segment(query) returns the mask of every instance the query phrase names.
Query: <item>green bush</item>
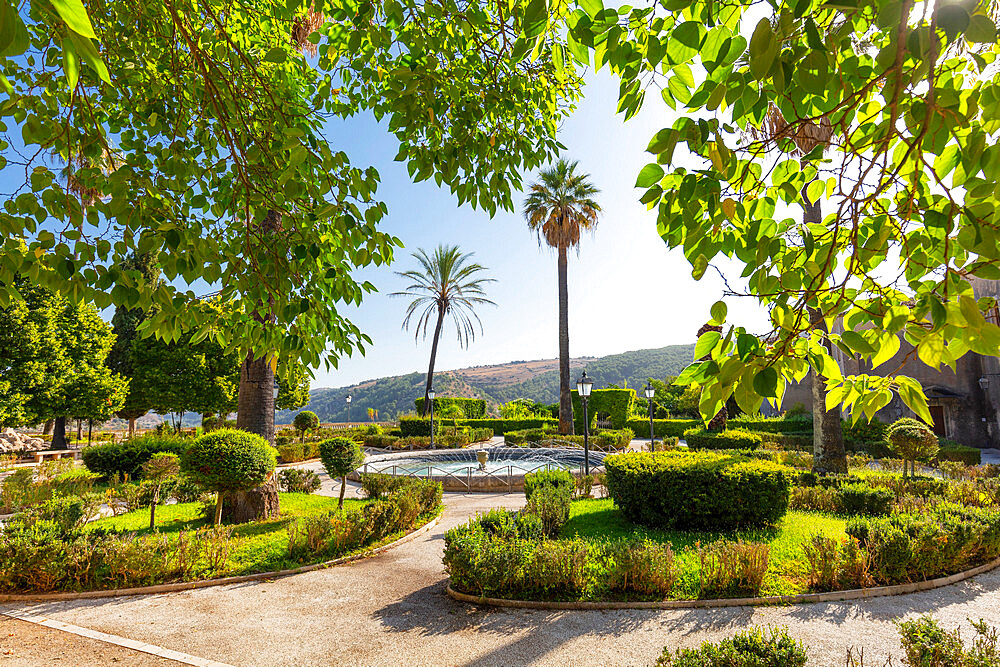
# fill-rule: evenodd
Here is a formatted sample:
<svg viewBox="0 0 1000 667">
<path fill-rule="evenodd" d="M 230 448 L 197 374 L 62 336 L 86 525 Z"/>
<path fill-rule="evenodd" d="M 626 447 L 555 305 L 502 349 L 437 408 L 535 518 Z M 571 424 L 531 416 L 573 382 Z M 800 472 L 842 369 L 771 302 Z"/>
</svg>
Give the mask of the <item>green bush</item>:
<svg viewBox="0 0 1000 667">
<path fill-rule="evenodd" d="M 515 419 L 440 419 L 442 427 L 447 426 L 469 427 L 475 429 L 491 429 L 495 435 L 503 435 L 509 431 L 544 428 L 549 427 L 554 428 L 558 426 L 558 419 L 543 417 Z"/>
<path fill-rule="evenodd" d="M 289 468 L 280 471 L 277 476 L 279 487 L 282 491 L 289 493 L 312 493 L 318 490 L 321 486 L 321 481 L 318 475 L 314 472 L 310 470 L 297 468 Z"/>
<path fill-rule="evenodd" d="M 533 492 L 537 489 L 544 486 L 566 488 L 571 494 L 575 486 L 575 481 L 572 475 L 568 470 L 560 469 L 554 469 L 550 470 L 540 470 L 536 472 L 525 475 L 524 482 L 524 490 L 526 499 L 530 500 Z"/>
<path fill-rule="evenodd" d="M 751 431 L 760 437 L 763 443 L 775 446 L 782 449 L 803 451 L 811 453 L 813 449 L 813 435 L 811 432 L 805 433 L 785 433 L 755 432 Z"/>
<path fill-rule="evenodd" d="M 697 427 L 701 422 L 698 420 L 676 419 L 654 419 L 653 426 L 656 438 L 673 437 L 681 437 L 686 430 Z M 649 438 L 649 419 L 631 418 L 625 423 L 625 427 L 633 431 L 636 437 Z"/>
<path fill-rule="evenodd" d="M 439 415 L 443 417 L 449 408 L 458 408 L 462 414 L 459 418 L 472 419 L 481 419 L 485 417 L 486 413 L 486 401 L 482 399 L 465 398 L 457 397 L 435 397 L 433 401 L 435 417 Z M 421 397 L 415 400 L 415 406 L 418 415 L 423 413 L 424 398 Z"/>
<path fill-rule="evenodd" d="M 431 436 L 431 423 L 430 419 L 413 416 L 405 416 L 400 418 L 399 428 L 403 437 L 422 436 Z M 441 424 L 441 420 L 435 420 L 435 425 L 438 429 Z"/>
<path fill-rule="evenodd" d="M 721 642 L 706 642 L 696 649 L 677 649 L 672 653 L 670 647 L 665 648 L 655 667 L 801 667 L 806 665 L 808 657 L 804 646 L 790 636 L 785 629 L 771 629 L 767 632 L 756 626 L 719 641 Z"/>
<path fill-rule="evenodd" d="M 981 450 L 977 448 L 965 446 L 951 440 L 941 439 L 939 445 L 939 449 L 935 458 L 935 462 L 948 461 L 960 462 L 970 465 L 981 465 Z"/>
<path fill-rule="evenodd" d="M 560 435 L 553 429 L 542 428 L 544 429 L 529 429 L 517 431 L 507 431 L 504 435 L 505 446 L 546 446 L 550 441 L 562 444 L 572 444 L 582 447 L 584 443 L 584 435 Z M 599 430 L 588 436 L 589 446 L 598 449 L 610 449 L 617 450 L 628 446 L 635 434 L 629 429 L 621 430 Z"/>
<path fill-rule="evenodd" d="M 759 432 L 784 433 L 809 431 L 813 429 L 812 414 L 780 417 L 768 417 L 758 414 L 745 414 L 732 417 L 727 420 L 729 427 Z"/>
<path fill-rule="evenodd" d="M 568 487 L 562 484 L 551 484 L 544 483 L 536 485 L 529 497 L 523 512 L 538 516 L 541 522 L 543 533 L 549 537 L 554 537 L 569 519 L 571 501 L 575 485 Z"/>
<path fill-rule="evenodd" d="M 319 445 L 319 452 L 320 458 L 326 471 L 331 478 L 341 478 L 341 488 L 338 507 L 343 507 L 343 501 L 346 489 L 346 477 L 361 465 L 364 461 L 364 455 L 357 442 L 349 438 L 338 437 L 322 441 Z"/>
<path fill-rule="evenodd" d="M 293 418 L 293 425 L 295 430 L 299 432 L 303 439 L 306 432 L 317 428 L 320 422 L 318 417 L 313 411 L 301 411 Z"/>
<path fill-rule="evenodd" d="M 690 449 L 720 449 L 751 450 L 760 448 L 762 440 L 761 435 L 740 429 L 730 429 L 717 433 L 708 431 L 702 427 L 685 430 L 683 437 Z"/>
<path fill-rule="evenodd" d="M 636 396 L 634 389 L 593 389 L 588 400 L 588 416 L 590 420 L 590 430 L 594 431 L 594 425 L 599 414 L 606 413 L 613 429 L 624 429 L 633 412 L 633 404 Z M 583 410 L 581 400 L 576 390 L 571 390 L 575 432 L 580 433 L 584 432 Z"/>
<path fill-rule="evenodd" d="M 938 438 L 926 424 L 911 418 L 903 418 L 893 423 L 886 432 L 886 439 L 890 449 L 906 462 L 911 462 L 911 473 L 916 460 L 925 461 L 934 457 L 939 450 Z"/>
<path fill-rule="evenodd" d="M 848 515 L 877 516 L 885 516 L 891 512 L 895 494 L 885 488 L 873 487 L 863 483 L 850 483 L 839 486 L 835 493 L 835 502 L 838 513 Z"/>
<path fill-rule="evenodd" d="M 138 478 L 141 474 L 141 466 L 154 454 L 160 452 L 168 452 L 181 455 L 192 442 L 190 439 L 152 434 L 146 434 L 118 443 L 106 443 L 89 446 L 82 449 L 82 459 L 88 469 L 105 477 L 111 477 L 117 474 L 120 477 Z"/>
<path fill-rule="evenodd" d="M 220 524 L 223 499 L 225 493 L 249 490 L 262 484 L 271 476 L 276 466 L 276 452 L 261 436 L 244 431 L 232 429 L 218 429 L 195 439 L 181 455 L 181 471 L 198 485 L 217 494 L 215 521 L 216 525 Z"/>
<path fill-rule="evenodd" d="M 963 644 L 959 630 L 946 631 L 929 614 L 914 619 L 897 623 L 908 665 L 917 667 L 992 667 L 1000 664 L 1000 653 L 997 632 L 989 627 L 982 619 L 972 623 L 977 636 L 973 642 L 972 647 L 967 649 Z"/>
<path fill-rule="evenodd" d="M 702 452 L 627 453 L 609 456 L 604 459 L 606 486 L 616 505 L 631 522 L 657 528 L 720 529 L 775 524 L 785 515 L 789 501 L 791 469 L 768 461 L 752 460 L 741 456 Z"/>
</svg>

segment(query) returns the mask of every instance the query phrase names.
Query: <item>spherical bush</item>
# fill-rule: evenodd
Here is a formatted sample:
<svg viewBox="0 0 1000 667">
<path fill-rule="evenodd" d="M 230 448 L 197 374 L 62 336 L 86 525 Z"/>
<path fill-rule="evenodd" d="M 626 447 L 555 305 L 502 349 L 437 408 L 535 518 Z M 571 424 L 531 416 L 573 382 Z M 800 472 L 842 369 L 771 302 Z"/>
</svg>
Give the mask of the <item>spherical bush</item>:
<svg viewBox="0 0 1000 667">
<path fill-rule="evenodd" d="M 181 470 L 191 479 L 208 490 L 223 493 L 249 490 L 262 484 L 270 477 L 276 466 L 276 452 L 261 436 L 237 429 L 220 429 L 197 438 L 181 456 Z"/>
<path fill-rule="evenodd" d="M 328 474 L 335 478 L 347 476 L 363 463 L 364 457 L 359 444 L 354 440 L 343 437 L 337 437 L 323 441 L 319 445 L 319 452 L 321 460 Z"/>
<path fill-rule="evenodd" d="M 319 424 L 319 418 L 313 411 L 302 411 L 296 415 L 293 421 L 293 425 L 296 430 L 303 433 L 310 430 L 317 428 Z"/>
<path fill-rule="evenodd" d="M 911 461 L 929 459 L 937 454 L 939 447 L 937 436 L 927 425 L 912 418 L 902 418 L 891 425 L 887 432 L 886 437 L 893 452 L 905 460 Z"/>
</svg>

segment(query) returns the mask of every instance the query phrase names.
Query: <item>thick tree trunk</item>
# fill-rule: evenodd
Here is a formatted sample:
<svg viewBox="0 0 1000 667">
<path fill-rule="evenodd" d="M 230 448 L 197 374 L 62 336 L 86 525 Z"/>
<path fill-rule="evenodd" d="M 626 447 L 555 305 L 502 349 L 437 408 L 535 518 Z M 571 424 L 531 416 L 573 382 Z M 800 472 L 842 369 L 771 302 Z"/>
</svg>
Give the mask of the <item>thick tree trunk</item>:
<svg viewBox="0 0 1000 667">
<path fill-rule="evenodd" d="M 43 435 L 51 435 L 54 423 L 54 420 L 50 419 L 44 422 L 43 431 Z"/>
<path fill-rule="evenodd" d="M 426 377 L 424 401 L 422 407 L 422 412 L 421 417 L 426 416 L 430 409 L 429 393 L 432 386 L 434 369 L 439 339 L 443 326 L 445 311 L 439 304 L 438 311 L 438 316 L 432 342 L 432 346 L 427 376 Z"/>
<path fill-rule="evenodd" d="M 88 420 L 88 445 L 92 445 L 92 434 L 93 420 Z"/>
<path fill-rule="evenodd" d="M 559 323 L 558 335 L 559 339 L 559 378 L 560 382 L 559 419 L 559 434 L 574 434 L 573 410 L 570 380 L 570 367 L 568 321 L 568 268 L 567 249 L 563 247 L 558 247 L 558 289 Z"/>
<path fill-rule="evenodd" d="M 222 510 L 222 518 L 228 523 L 244 523 L 278 517 L 280 510 L 278 491 L 276 478 L 273 474 L 270 479 L 260 486 L 248 491 L 225 494 L 225 504 Z"/>
<path fill-rule="evenodd" d="M 57 417 L 54 421 L 54 426 L 53 435 L 51 443 L 51 449 L 58 450 L 64 450 L 69 448 L 65 438 L 66 422 L 66 417 Z"/>
<path fill-rule="evenodd" d="M 811 370 L 814 432 L 813 447 L 813 471 L 819 473 L 847 473 L 848 469 L 846 452 L 843 437 L 839 405 L 826 411 L 826 386 L 825 377 Z M 810 203 L 804 192 L 805 205 L 803 219 L 806 224 L 819 224 L 823 222 L 820 201 Z M 828 334 L 827 326 L 820 310 L 810 309 L 810 314 L 814 327 Z M 831 343 L 827 340 L 824 344 L 828 354 L 832 353 Z"/>
<path fill-rule="evenodd" d="M 83 420 L 78 417 L 77 421 L 76 440 L 78 445 L 82 438 Z"/>
</svg>

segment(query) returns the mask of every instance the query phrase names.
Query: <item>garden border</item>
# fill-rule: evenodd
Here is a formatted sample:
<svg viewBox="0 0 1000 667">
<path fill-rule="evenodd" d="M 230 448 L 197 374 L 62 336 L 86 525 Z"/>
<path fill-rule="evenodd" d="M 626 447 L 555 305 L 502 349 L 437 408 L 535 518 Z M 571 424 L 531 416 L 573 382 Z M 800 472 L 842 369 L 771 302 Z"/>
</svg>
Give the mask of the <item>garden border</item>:
<svg viewBox="0 0 1000 667">
<path fill-rule="evenodd" d="M 516 600 L 472 595 L 453 590 L 450 579 L 445 590 L 451 598 L 461 602 L 501 607 L 548 610 L 607 610 L 650 609 L 659 610 L 790 604 L 845 601 L 906 594 L 931 590 L 954 584 L 990 571 L 1000 566 L 1000 557 L 987 563 L 965 571 L 939 578 L 912 583 L 820 593 L 742 598 L 695 600 L 640 601 L 628 602 L 604 601 L 552 602 L 529 600 Z"/>
<path fill-rule="evenodd" d="M 443 503 L 436 515 L 423 525 L 388 544 L 356 554 L 322 562 L 284 570 L 186 582 L 178 582 L 142 587 L 91 591 L 35 594 L 0 594 L 0 603 L 17 602 L 34 602 L 55 601 L 139 595 L 159 594 L 284 577 L 326 568 L 373 556 L 396 547 L 421 535 L 436 526 L 443 513 Z"/>
</svg>

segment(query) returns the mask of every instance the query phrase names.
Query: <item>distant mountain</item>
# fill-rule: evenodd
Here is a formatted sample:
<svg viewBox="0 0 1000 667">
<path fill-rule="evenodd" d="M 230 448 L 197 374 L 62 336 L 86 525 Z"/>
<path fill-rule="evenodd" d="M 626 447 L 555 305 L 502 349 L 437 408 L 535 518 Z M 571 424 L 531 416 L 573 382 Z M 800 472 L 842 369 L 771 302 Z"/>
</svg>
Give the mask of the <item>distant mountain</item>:
<svg viewBox="0 0 1000 667">
<path fill-rule="evenodd" d="M 435 372 L 435 389 L 439 396 L 456 396 L 485 399 L 491 407 L 520 397 L 543 403 L 558 402 L 558 359 L 521 361 L 487 366 Z M 414 400 L 423 395 L 425 373 L 415 372 L 409 374 L 376 379 L 346 387 L 313 389 L 310 404 L 301 409 L 313 410 L 323 422 L 347 421 L 346 395 L 350 394 L 352 398 L 350 419 L 354 421 L 366 421 L 368 408 L 378 409 L 380 419 L 387 420 L 414 411 Z M 571 359 L 571 371 L 574 382 L 583 369 L 594 379 L 596 389 L 612 384 L 641 390 L 649 377 L 662 379 L 670 375 L 676 375 L 693 360 L 694 344 L 627 352 L 598 358 L 586 357 Z M 276 421 L 280 424 L 290 423 L 297 411 L 278 411 Z"/>
</svg>

